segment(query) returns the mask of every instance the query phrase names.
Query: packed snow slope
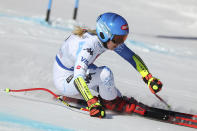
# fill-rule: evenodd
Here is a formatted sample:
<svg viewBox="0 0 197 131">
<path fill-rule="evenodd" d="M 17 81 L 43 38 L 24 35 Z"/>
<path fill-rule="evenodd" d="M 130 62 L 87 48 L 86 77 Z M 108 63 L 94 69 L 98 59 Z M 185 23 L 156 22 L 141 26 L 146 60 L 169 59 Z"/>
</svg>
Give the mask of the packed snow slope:
<svg viewBox="0 0 197 131">
<path fill-rule="evenodd" d="M 71 110 L 54 100 L 50 94 L 42 91 L 37 91 L 22 93 L 12 93 L 8 94 L 3 91 L 6 88 L 14 89 L 35 88 L 47 88 L 57 93 L 52 81 L 52 69 L 55 56 L 62 43 L 69 35 L 75 24 L 85 25 L 91 28 L 95 28 L 95 21 L 98 15 L 105 12 L 115 12 L 124 16 L 128 21 L 130 28 L 130 34 L 126 44 L 143 59 L 152 74 L 163 82 L 163 88 L 159 95 L 170 104 L 173 110 L 188 113 L 197 114 L 197 90 L 196 86 L 197 62 L 197 6 L 197 0 L 191 0 L 123 0 L 119 1 L 109 0 L 96 0 L 98 1 L 87 0 L 79 1 L 79 9 L 76 23 L 71 20 L 73 12 L 74 0 L 53 0 L 51 16 L 51 26 L 44 22 L 48 1 L 46 0 L 19 0 L 15 1 L 11 0 L 0 0 L 0 58 L 1 62 L 0 67 L 0 131 L 23 131 L 45 130 L 68 131 L 72 130 L 77 131 L 99 131 L 103 130 L 124 131 L 167 131 L 193 131 L 194 129 L 160 122 L 133 115 L 120 115 L 109 112 L 106 119 L 102 119 L 92 118 L 88 115 L 80 112 Z M 135 97 L 139 101 L 148 105 L 160 108 L 166 108 L 149 90 L 142 80 L 138 72 L 130 65 L 114 53 L 109 51 L 99 57 L 95 62 L 98 66 L 107 65 L 114 73 L 116 85 L 123 95 Z"/>
</svg>

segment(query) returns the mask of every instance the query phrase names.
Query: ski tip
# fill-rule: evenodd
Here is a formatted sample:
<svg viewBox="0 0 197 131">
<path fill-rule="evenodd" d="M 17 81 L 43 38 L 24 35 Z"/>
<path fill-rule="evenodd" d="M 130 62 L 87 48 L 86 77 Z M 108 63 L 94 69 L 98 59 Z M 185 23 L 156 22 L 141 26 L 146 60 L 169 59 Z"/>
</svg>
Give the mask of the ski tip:
<svg viewBox="0 0 197 131">
<path fill-rule="evenodd" d="M 5 90 L 6 93 L 9 93 L 10 91 L 9 87 L 8 89 L 7 87 Z"/>
</svg>

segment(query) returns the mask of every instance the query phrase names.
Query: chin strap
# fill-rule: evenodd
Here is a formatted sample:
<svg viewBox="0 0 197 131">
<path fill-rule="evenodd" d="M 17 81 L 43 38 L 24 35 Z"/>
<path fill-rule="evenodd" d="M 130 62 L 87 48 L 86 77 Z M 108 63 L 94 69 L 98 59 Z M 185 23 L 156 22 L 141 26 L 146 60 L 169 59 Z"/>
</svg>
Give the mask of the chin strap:
<svg viewBox="0 0 197 131">
<path fill-rule="evenodd" d="M 108 49 L 107 44 L 107 42 L 103 42 L 105 43 L 102 43 L 105 48 Z"/>
<path fill-rule="evenodd" d="M 107 42 L 111 41 L 110 40 L 109 38 L 106 42 L 102 42 L 102 40 L 100 40 L 98 36 L 97 36 L 100 41 L 105 48 L 108 49 L 107 44 Z"/>
</svg>

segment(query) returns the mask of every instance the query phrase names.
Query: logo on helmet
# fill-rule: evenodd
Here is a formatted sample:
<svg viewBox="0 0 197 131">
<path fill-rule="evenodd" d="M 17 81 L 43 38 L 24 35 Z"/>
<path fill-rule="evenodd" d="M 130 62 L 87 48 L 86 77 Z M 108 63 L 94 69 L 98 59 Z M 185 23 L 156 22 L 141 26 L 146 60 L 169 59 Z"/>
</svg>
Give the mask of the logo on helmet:
<svg viewBox="0 0 197 131">
<path fill-rule="evenodd" d="M 122 25 L 121 28 L 123 30 L 128 30 L 128 24 L 124 25 Z"/>
</svg>

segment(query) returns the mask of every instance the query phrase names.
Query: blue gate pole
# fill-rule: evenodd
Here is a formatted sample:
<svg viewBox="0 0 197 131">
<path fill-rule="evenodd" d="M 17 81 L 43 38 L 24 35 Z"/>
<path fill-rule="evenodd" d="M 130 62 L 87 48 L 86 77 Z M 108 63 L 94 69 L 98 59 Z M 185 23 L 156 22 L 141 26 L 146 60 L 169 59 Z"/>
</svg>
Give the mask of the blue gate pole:
<svg viewBox="0 0 197 131">
<path fill-rule="evenodd" d="M 48 23 L 50 16 L 51 8 L 52 4 L 52 0 L 49 0 L 48 6 L 47 13 L 45 21 L 47 21 Z"/>
<path fill-rule="evenodd" d="M 75 0 L 75 5 L 74 12 L 73 19 L 76 20 L 77 13 L 79 2 L 79 0 Z"/>
</svg>

